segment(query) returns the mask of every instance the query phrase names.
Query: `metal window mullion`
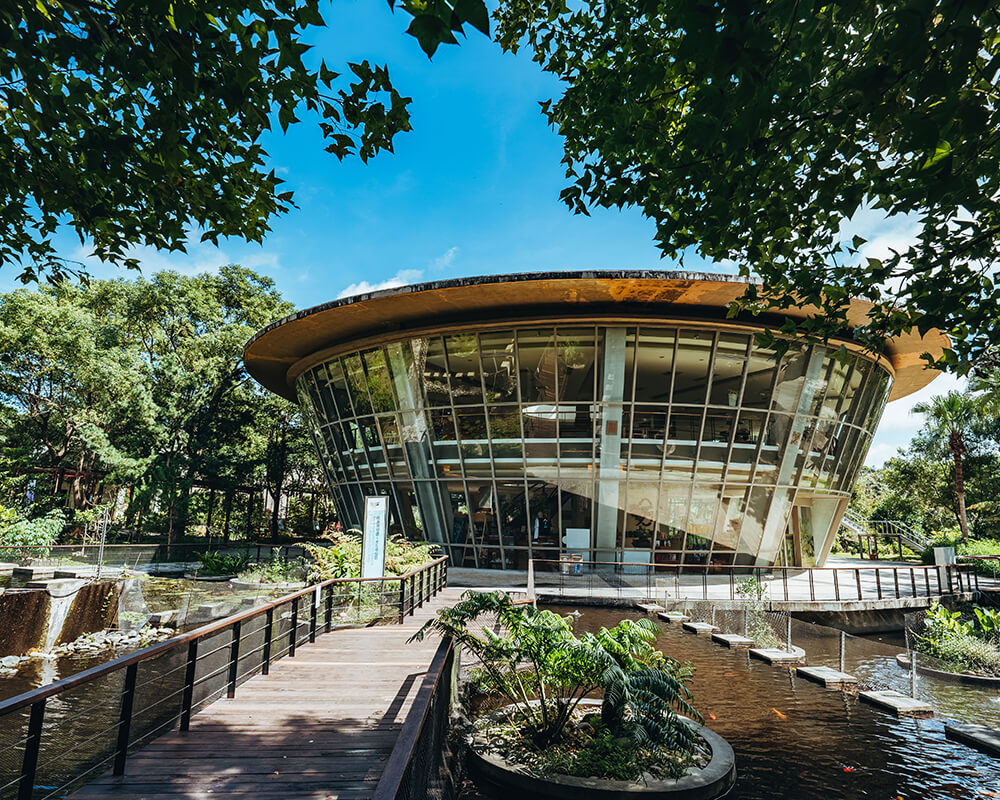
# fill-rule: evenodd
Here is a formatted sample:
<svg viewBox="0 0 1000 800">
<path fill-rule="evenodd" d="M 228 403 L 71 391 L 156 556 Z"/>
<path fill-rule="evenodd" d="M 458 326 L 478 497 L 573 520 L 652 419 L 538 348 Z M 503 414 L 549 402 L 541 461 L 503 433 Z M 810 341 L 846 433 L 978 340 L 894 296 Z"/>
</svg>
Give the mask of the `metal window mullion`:
<svg viewBox="0 0 1000 800">
<path fill-rule="evenodd" d="M 517 412 L 520 434 L 522 460 L 521 479 L 525 513 L 527 546 L 529 559 L 534 558 L 533 545 L 533 523 L 531 506 L 529 500 L 526 439 L 524 429 L 524 419 L 523 406 L 524 400 L 522 395 L 520 373 L 520 328 L 514 328 L 513 332 L 514 350 L 514 365 L 517 378 Z"/>
<path fill-rule="evenodd" d="M 504 537 L 501 527 L 501 515 L 499 511 L 500 502 L 496 476 L 495 463 L 492 447 L 492 438 L 490 434 L 490 419 L 486 394 L 482 352 L 481 335 L 477 330 L 476 335 L 476 353 L 479 366 L 479 374 L 481 390 L 483 417 L 485 424 L 485 436 L 490 468 L 490 489 L 498 540 L 498 546 L 500 553 L 501 569 L 506 569 L 506 556 L 503 541 Z"/>
<path fill-rule="evenodd" d="M 475 568 L 479 569 L 479 547 L 472 504 L 469 496 L 466 470 L 463 453 L 463 439 L 460 427 L 458 423 L 458 415 L 454 401 L 454 393 L 450 381 L 451 369 L 446 340 L 442 335 L 441 341 L 445 367 L 446 380 L 448 388 L 448 398 L 455 438 L 460 474 L 459 479 L 466 502 L 468 527 L 471 537 Z M 445 489 L 449 496 L 450 504 L 450 492 L 445 479 Z M 463 545 L 463 563 L 464 561 L 464 547 L 468 545 Z"/>
</svg>

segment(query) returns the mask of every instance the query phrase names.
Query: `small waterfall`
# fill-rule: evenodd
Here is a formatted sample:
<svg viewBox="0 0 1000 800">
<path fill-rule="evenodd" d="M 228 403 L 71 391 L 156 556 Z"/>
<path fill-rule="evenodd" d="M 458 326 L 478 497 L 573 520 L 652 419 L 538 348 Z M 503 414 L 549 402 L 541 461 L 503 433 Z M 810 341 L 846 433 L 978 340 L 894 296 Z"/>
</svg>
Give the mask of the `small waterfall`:
<svg viewBox="0 0 1000 800">
<path fill-rule="evenodd" d="M 75 598 L 73 594 L 62 596 L 50 596 L 49 616 L 44 647 L 44 652 L 51 652 L 57 642 Z"/>
</svg>

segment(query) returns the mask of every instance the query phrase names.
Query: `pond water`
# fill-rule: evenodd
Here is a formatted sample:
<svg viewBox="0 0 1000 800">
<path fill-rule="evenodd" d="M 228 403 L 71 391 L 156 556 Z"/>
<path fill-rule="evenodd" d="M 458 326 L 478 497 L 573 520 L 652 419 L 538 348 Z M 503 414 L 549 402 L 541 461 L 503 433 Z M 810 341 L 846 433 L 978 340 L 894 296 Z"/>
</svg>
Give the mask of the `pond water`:
<svg viewBox="0 0 1000 800">
<path fill-rule="evenodd" d="M 926 720 L 900 719 L 860 702 L 857 698 L 798 678 L 793 671 L 751 659 L 746 651 L 730 650 L 713 644 L 709 637 L 685 633 L 679 626 L 664 624 L 658 643 L 662 651 L 678 659 L 692 662 L 696 668 L 692 689 L 695 704 L 710 727 L 731 742 L 737 757 L 737 783 L 727 797 L 740 800 L 855 800 L 862 797 L 883 800 L 978 799 L 1000 796 L 1000 761 L 944 738 L 944 720 L 977 721 L 1000 726 L 1000 699 L 995 692 L 920 679 L 918 693 L 938 708 L 939 716 Z M 851 637 L 847 670 L 874 685 L 905 684 L 907 674 L 896 666 L 893 657 L 898 649 L 890 644 Z M 808 663 L 838 666 L 839 638 L 811 626 L 795 624 L 792 639 L 807 652 Z M 580 607 L 577 631 L 611 627 L 624 617 L 640 616 L 628 611 Z M 470 786 L 464 797 L 502 798 Z M 575 611 L 574 607 L 550 607 L 561 614 Z"/>
</svg>

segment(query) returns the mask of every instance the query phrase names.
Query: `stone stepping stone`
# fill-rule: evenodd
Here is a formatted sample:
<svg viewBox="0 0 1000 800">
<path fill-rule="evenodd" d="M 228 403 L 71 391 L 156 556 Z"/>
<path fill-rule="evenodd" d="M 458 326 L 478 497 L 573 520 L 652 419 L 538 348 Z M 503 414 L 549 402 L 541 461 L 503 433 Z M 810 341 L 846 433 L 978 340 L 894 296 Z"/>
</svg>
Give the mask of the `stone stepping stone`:
<svg viewBox="0 0 1000 800">
<path fill-rule="evenodd" d="M 652 613 L 665 611 L 664 607 L 654 603 L 636 603 L 634 607 L 646 613 Z"/>
<path fill-rule="evenodd" d="M 970 746 L 994 756 L 1000 756 L 1000 731 L 979 724 L 946 723 L 945 728 L 946 737 L 953 740 Z"/>
<path fill-rule="evenodd" d="M 933 716 L 933 710 L 930 705 L 920 700 L 905 695 L 893 690 L 859 691 L 859 697 L 869 703 L 893 712 L 900 716 L 915 717 L 928 717 Z"/>
<path fill-rule="evenodd" d="M 809 680 L 819 683 L 828 688 L 837 688 L 857 684 L 857 679 L 856 677 L 825 666 L 803 666 L 797 668 L 797 674 Z"/>
<path fill-rule="evenodd" d="M 658 612 L 657 617 L 662 620 L 670 623 L 679 622 L 688 622 L 691 618 L 678 612 Z"/>
<path fill-rule="evenodd" d="M 805 660 L 805 651 L 801 648 L 793 646 L 790 651 L 778 648 L 751 648 L 749 651 L 750 655 L 764 661 L 769 664 L 781 664 L 801 662 Z"/>
<path fill-rule="evenodd" d="M 713 633 L 719 630 L 716 626 L 703 622 L 692 622 L 688 621 L 683 623 L 683 628 L 688 631 L 697 634 L 702 634 Z"/>
<path fill-rule="evenodd" d="M 735 634 L 713 633 L 712 640 L 727 647 L 745 649 L 752 647 L 754 643 L 753 639 L 748 638 L 741 635 Z"/>
</svg>

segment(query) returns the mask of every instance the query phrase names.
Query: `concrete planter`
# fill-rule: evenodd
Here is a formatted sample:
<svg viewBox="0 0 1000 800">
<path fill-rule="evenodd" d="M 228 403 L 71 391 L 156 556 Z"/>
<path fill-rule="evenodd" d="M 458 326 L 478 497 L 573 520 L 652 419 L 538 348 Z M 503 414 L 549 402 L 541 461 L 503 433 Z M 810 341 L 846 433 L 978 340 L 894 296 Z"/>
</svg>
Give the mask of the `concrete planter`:
<svg viewBox="0 0 1000 800">
<path fill-rule="evenodd" d="M 675 780 L 663 780 L 646 783 L 559 775 L 540 777 L 529 773 L 524 766 L 509 762 L 493 753 L 487 752 L 485 740 L 476 735 L 470 743 L 469 765 L 476 774 L 502 789 L 505 796 L 516 797 L 522 800 L 639 800 L 713 800 L 725 794 L 734 785 L 736 773 L 733 749 L 723 738 L 708 728 L 691 722 L 692 726 L 708 745 L 711 751 L 711 762 L 703 769 L 692 771 Z"/>
</svg>

